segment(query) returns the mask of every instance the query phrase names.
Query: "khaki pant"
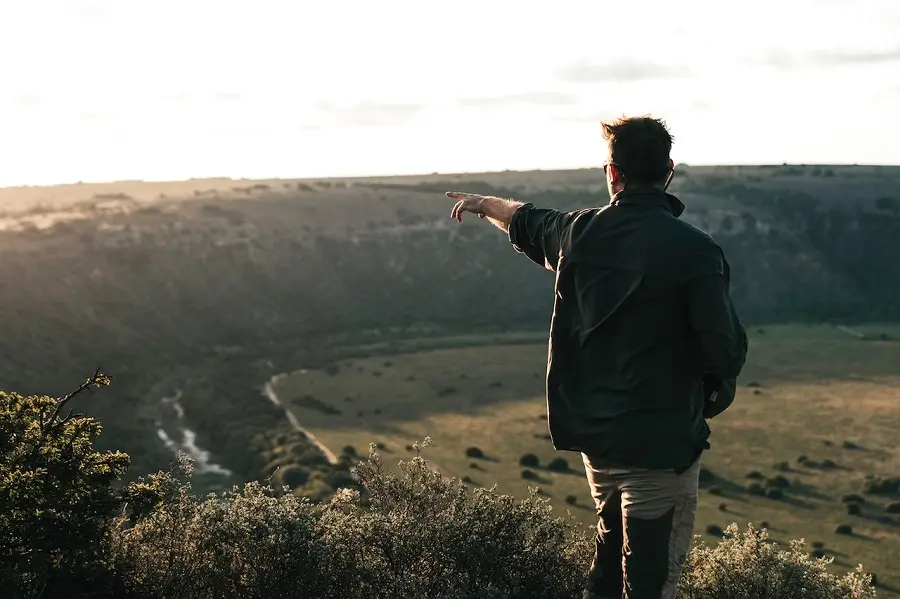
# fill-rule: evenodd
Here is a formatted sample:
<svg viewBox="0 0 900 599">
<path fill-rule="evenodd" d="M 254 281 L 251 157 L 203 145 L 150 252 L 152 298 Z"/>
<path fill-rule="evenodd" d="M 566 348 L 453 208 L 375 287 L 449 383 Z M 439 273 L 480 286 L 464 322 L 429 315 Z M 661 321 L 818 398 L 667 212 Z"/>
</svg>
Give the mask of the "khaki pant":
<svg viewBox="0 0 900 599">
<path fill-rule="evenodd" d="M 677 585 L 691 544 L 698 498 L 699 457 L 687 471 L 677 475 L 673 470 L 660 470 L 594 467 L 590 456 L 583 455 L 586 473 L 598 514 L 598 530 L 595 555 L 589 574 L 584 599 L 674 599 Z"/>
</svg>

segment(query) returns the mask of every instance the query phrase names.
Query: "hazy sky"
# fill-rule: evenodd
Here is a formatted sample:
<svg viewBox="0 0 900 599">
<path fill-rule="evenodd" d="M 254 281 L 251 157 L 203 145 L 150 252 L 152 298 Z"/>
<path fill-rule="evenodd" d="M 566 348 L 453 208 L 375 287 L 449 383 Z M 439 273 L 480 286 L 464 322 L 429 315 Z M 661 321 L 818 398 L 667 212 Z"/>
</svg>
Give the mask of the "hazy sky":
<svg viewBox="0 0 900 599">
<path fill-rule="evenodd" d="M 900 163 L 900 2 L 889 0 L 622 1 L 454 0 L 446 3 L 417 0 L 104 0 L 0 0 L 0 185 L 124 179 L 166 179 L 213 176 L 280 177 L 382 174 L 596 166 L 604 160 L 600 118 L 648 112 L 667 120 L 676 138 L 674 160 L 689 163 Z"/>
</svg>

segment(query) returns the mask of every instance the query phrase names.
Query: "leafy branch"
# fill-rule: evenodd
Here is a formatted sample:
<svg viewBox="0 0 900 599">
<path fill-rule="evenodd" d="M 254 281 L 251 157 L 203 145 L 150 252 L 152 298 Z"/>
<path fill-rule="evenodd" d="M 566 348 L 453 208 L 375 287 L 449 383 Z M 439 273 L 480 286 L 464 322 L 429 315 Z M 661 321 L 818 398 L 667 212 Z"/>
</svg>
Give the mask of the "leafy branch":
<svg viewBox="0 0 900 599">
<path fill-rule="evenodd" d="M 59 414 L 72 399 L 85 391 L 93 393 L 93 390 L 104 386 L 108 386 L 111 382 L 111 377 L 101 372 L 101 368 L 99 365 L 91 377 L 90 377 L 77 388 L 55 402 L 52 412 L 48 418 L 44 421 L 44 413 L 41 414 L 40 426 L 42 433 L 45 431 L 46 427 L 52 423 L 63 425 L 74 417 L 80 417 L 82 414 L 75 414 L 71 408 L 64 418 L 59 418 Z"/>
</svg>

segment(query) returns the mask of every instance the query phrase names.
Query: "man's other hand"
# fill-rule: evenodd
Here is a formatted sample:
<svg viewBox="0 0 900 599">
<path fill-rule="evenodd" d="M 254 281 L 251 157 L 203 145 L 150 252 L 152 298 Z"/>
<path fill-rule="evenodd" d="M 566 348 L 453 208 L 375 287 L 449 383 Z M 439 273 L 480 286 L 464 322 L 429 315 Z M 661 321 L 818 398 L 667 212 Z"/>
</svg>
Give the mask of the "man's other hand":
<svg viewBox="0 0 900 599">
<path fill-rule="evenodd" d="M 446 192 L 446 197 L 457 201 L 451 212 L 451 217 L 459 222 L 462 222 L 462 214 L 465 212 L 470 212 L 474 214 L 478 214 L 480 218 L 485 218 L 484 208 L 483 210 L 484 201 L 488 196 L 477 194 L 461 192 Z"/>
</svg>

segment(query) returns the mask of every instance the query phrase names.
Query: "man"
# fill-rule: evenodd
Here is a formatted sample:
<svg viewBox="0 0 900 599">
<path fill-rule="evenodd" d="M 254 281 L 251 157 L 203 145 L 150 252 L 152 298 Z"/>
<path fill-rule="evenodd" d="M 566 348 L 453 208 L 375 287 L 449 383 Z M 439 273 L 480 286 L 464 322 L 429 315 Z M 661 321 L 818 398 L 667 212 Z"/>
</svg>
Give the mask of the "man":
<svg viewBox="0 0 900 599">
<path fill-rule="evenodd" d="M 732 401 L 735 381 L 745 362 L 748 338 L 729 297 L 729 266 L 720 247 L 710 236 L 678 218 L 685 206 L 666 190 L 674 174 L 671 137 L 663 121 L 647 117 L 625 118 L 602 125 L 610 156 L 604 167 L 611 200 L 607 206 L 564 212 L 491 196 L 448 191 L 447 196 L 457 201 L 450 216 L 461 222 L 464 212 L 477 213 L 508 233 L 513 248 L 556 274 L 554 310 L 551 322 L 546 386 L 549 427 L 555 449 L 581 452 L 599 518 L 595 553 L 583 597 L 602 599 L 673 599 L 693 533 L 701 452 L 709 447 L 707 419 L 721 412 Z"/>
</svg>

